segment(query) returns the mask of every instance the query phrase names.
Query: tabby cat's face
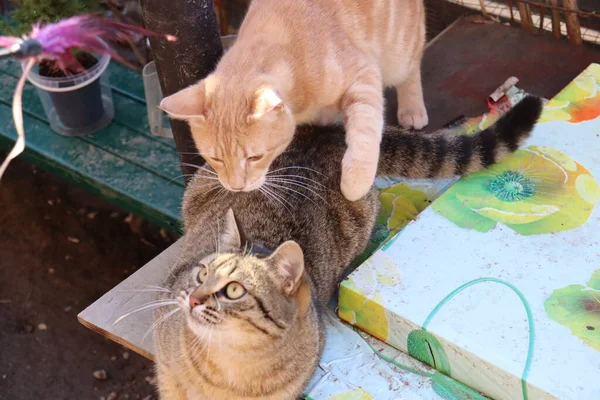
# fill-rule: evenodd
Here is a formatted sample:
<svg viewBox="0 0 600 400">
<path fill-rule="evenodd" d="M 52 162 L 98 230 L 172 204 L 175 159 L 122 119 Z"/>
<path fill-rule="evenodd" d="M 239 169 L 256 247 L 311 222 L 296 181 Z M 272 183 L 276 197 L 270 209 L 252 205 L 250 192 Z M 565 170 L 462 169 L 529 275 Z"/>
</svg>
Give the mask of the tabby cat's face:
<svg viewBox="0 0 600 400">
<path fill-rule="evenodd" d="M 210 255 L 191 265 L 187 274 L 184 273 L 177 289 L 179 305 L 186 316 L 186 321 L 190 330 L 203 340 L 219 340 L 240 345 L 258 345 L 283 336 L 294 321 L 297 309 L 295 303 L 291 302 L 281 287 L 281 282 L 272 274 L 274 265 L 270 261 L 240 254 L 227 253 Z"/>
<path fill-rule="evenodd" d="M 204 343 L 216 340 L 227 345 L 249 350 L 263 346 L 285 336 L 304 314 L 312 300 L 308 278 L 304 272 L 304 260 L 302 251 L 297 243 L 290 241 L 283 243 L 268 256 L 248 254 L 245 250 L 250 248 L 230 208 L 220 226 L 221 235 L 216 246 L 221 252 L 196 256 L 189 254 L 184 257 L 188 259 L 173 271 L 174 280 L 169 285 L 168 289 L 175 294 L 186 319 L 187 327 Z"/>
</svg>

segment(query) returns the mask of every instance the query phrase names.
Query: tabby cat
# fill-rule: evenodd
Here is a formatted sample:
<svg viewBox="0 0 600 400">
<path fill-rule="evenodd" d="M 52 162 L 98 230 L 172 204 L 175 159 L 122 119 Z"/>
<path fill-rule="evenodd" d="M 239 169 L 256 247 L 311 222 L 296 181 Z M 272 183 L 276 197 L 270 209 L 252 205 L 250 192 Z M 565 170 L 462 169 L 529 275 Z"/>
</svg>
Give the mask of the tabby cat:
<svg viewBox="0 0 600 400">
<path fill-rule="evenodd" d="M 333 295 L 344 269 L 363 251 L 371 233 L 379 207 L 377 190 L 373 187 L 361 201 L 349 202 L 338 192 L 340 161 L 345 153 L 344 133 L 342 127 L 322 127 L 300 126 L 290 147 L 274 161 L 264 187 L 259 191 L 233 193 L 221 188 L 212 170 L 199 169 L 185 192 L 183 208 L 185 227 L 180 256 L 164 286 L 173 294 L 164 294 L 163 299 L 178 299 L 179 305 L 173 310 L 159 311 L 155 318 L 164 318 L 154 333 L 160 397 L 164 400 L 185 400 L 292 399 L 303 391 L 317 364 L 324 342 L 324 329 L 319 317 L 319 311 Z M 540 113 L 541 103 L 537 97 L 527 97 L 491 127 L 473 136 L 403 134 L 398 128 L 387 127 L 383 136 L 378 174 L 422 178 L 441 178 L 470 173 L 486 167 L 510 154 L 527 138 Z"/>
<path fill-rule="evenodd" d="M 292 141 L 296 125 L 307 123 L 325 123 L 343 117 L 348 147 L 341 160 L 341 190 L 346 198 L 353 201 L 366 195 L 374 180 L 377 168 L 383 124 L 383 87 L 395 86 L 398 94 L 398 119 L 402 127 L 420 129 L 429 122 L 423 98 L 420 69 L 425 40 L 424 7 L 422 0 L 252 0 L 235 43 L 223 57 L 212 74 L 198 83 L 164 99 L 160 105 L 171 117 L 189 121 L 193 138 L 201 154 L 216 172 L 223 186 L 232 191 L 252 191 L 264 184 L 270 164 Z"/>
</svg>

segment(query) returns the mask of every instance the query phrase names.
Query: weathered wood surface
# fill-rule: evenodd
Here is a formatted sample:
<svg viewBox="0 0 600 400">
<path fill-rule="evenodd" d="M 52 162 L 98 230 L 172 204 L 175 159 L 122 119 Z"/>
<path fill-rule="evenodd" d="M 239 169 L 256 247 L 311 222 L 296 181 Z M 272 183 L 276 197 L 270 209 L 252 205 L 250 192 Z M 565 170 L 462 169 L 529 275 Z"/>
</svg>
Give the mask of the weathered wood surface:
<svg viewBox="0 0 600 400">
<path fill-rule="evenodd" d="M 589 65 L 600 60 L 600 54 L 597 50 L 583 46 L 575 46 L 563 41 L 557 41 L 550 37 L 540 37 L 517 28 L 496 24 L 480 24 L 472 23 L 465 19 L 459 19 L 453 26 L 434 39 L 425 52 L 422 68 L 424 95 L 430 121 L 426 131 L 430 132 L 440 128 L 448 122 L 461 115 L 470 116 L 480 115 L 488 110 L 486 98 L 511 75 L 520 79 L 518 86 L 531 93 L 550 98 L 563 88 L 576 76 Z M 389 122 L 396 123 L 397 102 L 394 90 L 389 90 L 386 97 L 386 118 Z"/>
<path fill-rule="evenodd" d="M 23 109 L 27 146 L 22 158 L 95 194 L 174 233 L 180 232 L 180 204 L 183 191 L 183 181 L 178 158 L 173 141 L 152 136 L 148 126 L 142 79 L 140 74 L 115 63 L 110 63 L 109 71 L 115 109 L 115 118 L 111 124 L 97 133 L 82 137 L 67 137 L 56 134 L 50 128 L 35 88 L 28 83 L 23 92 Z M 0 61 L 0 150 L 9 150 L 16 138 L 11 112 L 12 93 L 22 69 L 15 60 L 6 59 Z"/>
<path fill-rule="evenodd" d="M 83 325 L 96 332 L 127 347 L 148 358 L 153 359 L 153 352 L 152 335 L 149 331 L 153 323 L 153 315 L 152 310 L 145 310 L 134 313 L 115 324 L 118 318 L 130 311 L 154 300 L 158 293 L 147 285 L 162 286 L 170 267 L 177 258 L 180 244 L 179 240 L 158 256 L 111 290 L 78 315 L 78 319 Z"/>
</svg>

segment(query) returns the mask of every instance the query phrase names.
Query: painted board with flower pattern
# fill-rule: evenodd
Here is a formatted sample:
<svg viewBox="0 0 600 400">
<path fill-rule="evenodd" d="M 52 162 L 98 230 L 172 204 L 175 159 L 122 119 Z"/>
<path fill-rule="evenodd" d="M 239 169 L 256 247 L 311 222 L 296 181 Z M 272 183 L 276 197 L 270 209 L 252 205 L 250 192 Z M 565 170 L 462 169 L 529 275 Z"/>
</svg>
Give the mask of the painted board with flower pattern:
<svg viewBox="0 0 600 400">
<path fill-rule="evenodd" d="M 359 399 L 363 400 L 378 399 L 485 400 L 483 395 L 417 360 L 378 340 L 388 335 L 385 311 L 376 301 L 366 301 L 362 296 L 348 297 L 339 310 L 357 325 L 366 324 L 379 327 L 372 330 L 373 337 L 363 333 L 362 337 L 350 326 L 341 322 L 327 313 L 325 324 L 327 331 L 327 341 L 320 365 L 307 389 L 304 398 L 311 400 Z M 368 247 L 349 269 L 359 265 L 373 254 L 379 247 L 390 245 L 398 232 L 416 219 L 418 215 L 455 182 L 456 178 L 441 180 L 411 180 L 395 177 L 377 177 L 375 184 L 380 192 L 381 209 Z M 500 116 L 498 108 L 491 108 L 489 112 L 481 116 L 470 118 L 453 129 L 456 134 L 473 134 L 490 126 Z M 361 277 L 360 284 L 368 290 L 368 285 L 397 285 L 401 276 L 394 274 L 395 266 L 389 262 L 386 267 L 382 263 L 379 274 Z M 502 104 L 509 107 L 517 103 L 526 93 L 514 86 L 502 100 Z M 350 279 L 346 285 L 353 284 Z M 379 318 L 378 323 L 373 318 Z"/>
<path fill-rule="evenodd" d="M 427 400 L 487 400 L 478 393 L 454 380 L 444 376 L 434 369 L 415 359 L 363 333 L 358 333 L 351 327 L 338 320 L 333 311 L 327 310 L 324 317 L 327 334 L 326 345 L 317 370 L 311 380 L 303 397 L 309 400 L 398 400 L 402 399 Z"/>
<path fill-rule="evenodd" d="M 414 223 L 410 224 L 367 260 L 341 285 L 338 314 L 343 319 L 495 399 L 600 399 L 600 194 L 600 65 L 594 63 L 546 105 L 541 119 L 532 136 L 519 151 L 500 164 L 459 180 L 421 212 Z"/>
</svg>

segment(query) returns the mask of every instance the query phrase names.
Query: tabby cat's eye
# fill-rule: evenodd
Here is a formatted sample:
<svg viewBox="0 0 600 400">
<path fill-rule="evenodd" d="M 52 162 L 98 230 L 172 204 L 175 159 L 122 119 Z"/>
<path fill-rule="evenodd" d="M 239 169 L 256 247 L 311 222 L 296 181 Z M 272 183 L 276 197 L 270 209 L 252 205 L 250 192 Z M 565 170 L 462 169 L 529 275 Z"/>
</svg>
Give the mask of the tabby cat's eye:
<svg viewBox="0 0 600 400">
<path fill-rule="evenodd" d="M 225 295 L 228 299 L 232 300 L 236 300 L 239 299 L 246 294 L 246 291 L 244 287 L 240 284 L 236 282 L 231 282 L 226 286 L 225 291 Z"/>
<path fill-rule="evenodd" d="M 204 265 L 200 265 L 200 271 L 198 272 L 197 279 L 199 283 L 204 283 L 204 282 L 206 279 L 208 274 L 208 270 L 207 269 Z"/>
<path fill-rule="evenodd" d="M 248 157 L 248 160 L 254 162 L 261 160 L 264 156 L 265 155 L 255 155 L 257 156 Z"/>
</svg>

